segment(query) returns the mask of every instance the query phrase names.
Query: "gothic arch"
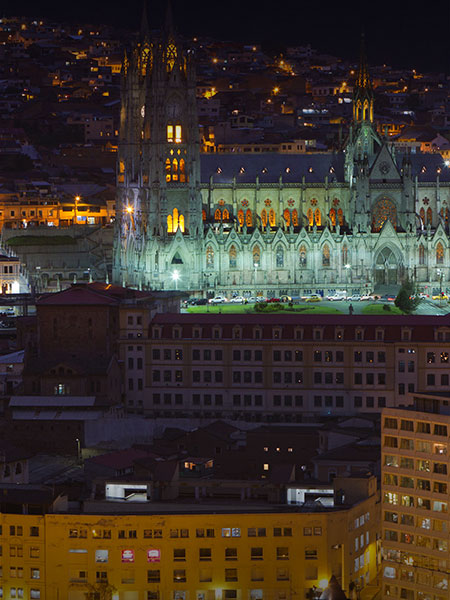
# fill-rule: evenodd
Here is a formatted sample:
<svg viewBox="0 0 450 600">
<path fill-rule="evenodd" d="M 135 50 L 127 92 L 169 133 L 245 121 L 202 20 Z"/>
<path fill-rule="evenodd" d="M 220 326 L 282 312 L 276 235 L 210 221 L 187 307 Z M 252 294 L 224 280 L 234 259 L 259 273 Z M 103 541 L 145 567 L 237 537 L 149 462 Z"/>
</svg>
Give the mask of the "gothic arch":
<svg viewBox="0 0 450 600">
<path fill-rule="evenodd" d="M 330 267 L 331 265 L 330 251 L 330 247 L 328 243 L 325 243 L 322 248 L 322 266 L 325 267 Z"/>
<path fill-rule="evenodd" d="M 379 249 L 374 258 L 375 280 L 377 284 L 397 284 L 400 282 L 403 268 L 403 257 L 400 250 L 393 245 L 386 245 Z"/>
<path fill-rule="evenodd" d="M 440 265 L 444 264 L 444 255 L 445 255 L 443 243 L 439 241 L 436 245 L 435 252 L 436 260 L 436 264 Z"/>
<path fill-rule="evenodd" d="M 284 268 L 284 263 L 285 251 L 284 246 L 280 243 L 279 243 L 276 248 L 275 259 L 276 257 L 276 268 Z"/>
</svg>

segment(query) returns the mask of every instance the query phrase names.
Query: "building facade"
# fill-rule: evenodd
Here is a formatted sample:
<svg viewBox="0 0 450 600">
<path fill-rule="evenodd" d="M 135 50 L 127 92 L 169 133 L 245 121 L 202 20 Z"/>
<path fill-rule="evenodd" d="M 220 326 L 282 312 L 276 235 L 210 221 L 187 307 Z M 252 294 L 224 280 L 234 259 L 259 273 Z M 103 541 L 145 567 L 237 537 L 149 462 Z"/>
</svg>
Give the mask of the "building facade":
<svg viewBox="0 0 450 600">
<path fill-rule="evenodd" d="M 450 415 L 448 409 L 448 396 L 431 395 L 418 410 L 383 409 L 382 448 L 382 477 L 383 577 L 383 598 L 400 598 L 405 600 L 426 599 L 443 600 L 449 598 L 449 539 L 448 492 Z"/>
<path fill-rule="evenodd" d="M 3 551 L 1 566 L 0 589 L 3 598 L 21 598 L 29 600 L 83 600 L 87 597 L 123 600 L 287 600 L 293 598 L 318 597 L 332 575 L 336 576 L 346 591 L 354 584 L 360 589 L 375 579 L 379 564 L 378 515 L 379 505 L 376 484 L 372 481 L 375 490 L 353 505 L 310 511 L 286 506 L 275 509 L 254 506 L 248 499 L 245 508 L 234 506 L 228 501 L 224 511 L 219 504 L 210 509 L 187 504 L 181 506 L 165 505 L 126 503 L 126 509 L 135 514 L 110 514 L 119 503 L 107 502 L 101 514 L 66 514 L 0 514 L 0 541 Z"/>
<path fill-rule="evenodd" d="M 230 418 L 241 420 L 278 422 L 301 421 L 314 415 L 347 415 L 362 412 L 378 412 L 385 406 L 392 407 L 410 404 L 410 394 L 418 391 L 446 393 L 450 391 L 450 382 L 448 374 L 450 329 L 447 317 L 421 315 L 413 316 L 321 315 L 201 314 L 156 314 L 147 330 L 143 327 L 133 333 L 136 339 L 125 338 L 121 343 L 125 372 L 127 407 L 128 411 L 161 417 Z"/>
<path fill-rule="evenodd" d="M 407 276 L 422 284 L 439 288 L 440 282 L 448 282 L 450 174 L 440 154 L 397 154 L 392 146 L 375 132 L 373 94 L 366 61 L 363 55 L 354 89 L 353 121 L 345 144 L 341 152 L 305 154 L 274 153 L 246 154 L 201 154 L 196 104 L 196 85 L 193 52 L 184 48 L 169 20 L 159 38 L 150 40 L 145 23 L 138 42 L 125 58 L 123 66 L 121 118 L 117 173 L 117 207 L 113 278 L 118 283 L 140 288 L 181 289 L 229 294 L 296 295 L 313 291 L 326 294 L 341 286 L 355 291 L 387 284 L 399 284 Z"/>
</svg>

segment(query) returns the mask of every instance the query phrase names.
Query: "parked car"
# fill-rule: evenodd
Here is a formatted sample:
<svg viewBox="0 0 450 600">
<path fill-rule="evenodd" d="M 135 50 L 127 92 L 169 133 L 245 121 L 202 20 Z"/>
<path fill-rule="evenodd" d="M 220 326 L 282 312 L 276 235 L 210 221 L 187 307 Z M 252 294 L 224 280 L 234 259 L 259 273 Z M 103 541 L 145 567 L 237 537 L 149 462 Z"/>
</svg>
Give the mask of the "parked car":
<svg viewBox="0 0 450 600">
<path fill-rule="evenodd" d="M 448 300 L 449 298 L 447 294 L 441 293 L 443 294 L 434 295 L 432 296 L 432 300 Z"/>
<path fill-rule="evenodd" d="M 222 304 L 227 302 L 227 298 L 219 295 L 211 299 L 210 302 L 212 304 Z"/>
<path fill-rule="evenodd" d="M 380 300 L 383 302 L 394 302 L 396 297 L 392 295 L 384 295 L 380 297 Z"/>
<path fill-rule="evenodd" d="M 198 298 L 194 303 L 194 305 L 199 305 L 197 306 L 206 305 L 208 304 L 208 299 L 204 298 Z"/>
<path fill-rule="evenodd" d="M 345 291 L 336 291 L 334 294 L 327 296 L 327 300 L 332 301 L 339 301 L 346 300 L 347 294 L 347 292 Z"/>
<path fill-rule="evenodd" d="M 370 295 L 362 295 L 360 299 L 362 301 L 368 301 L 375 300 L 375 296 L 368 294 Z"/>
<path fill-rule="evenodd" d="M 245 300 L 242 296 L 236 296 L 230 299 L 230 303 L 242 304 L 246 301 Z"/>
<path fill-rule="evenodd" d="M 347 300 L 350 301 L 361 301 L 362 297 L 360 294 L 352 294 L 351 296 L 347 297 Z"/>
<path fill-rule="evenodd" d="M 274 297 L 269 299 L 266 301 L 269 303 L 280 303 L 282 299 Z"/>
<path fill-rule="evenodd" d="M 255 297 L 250 297 L 246 299 L 248 303 L 255 303 L 259 300 Z"/>
<path fill-rule="evenodd" d="M 311 294 L 304 297 L 303 298 L 305 302 L 318 302 L 322 300 L 321 296 L 317 294 Z"/>
</svg>

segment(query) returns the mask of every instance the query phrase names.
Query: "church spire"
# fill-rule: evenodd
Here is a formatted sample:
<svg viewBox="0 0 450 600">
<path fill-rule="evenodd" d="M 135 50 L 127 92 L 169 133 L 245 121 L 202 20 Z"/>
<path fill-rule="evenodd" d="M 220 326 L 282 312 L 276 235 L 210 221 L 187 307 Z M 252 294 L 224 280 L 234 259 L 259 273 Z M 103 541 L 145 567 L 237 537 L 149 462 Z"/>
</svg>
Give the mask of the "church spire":
<svg viewBox="0 0 450 600">
<path fill-rule="evenodd" d="M 148 40 L 150 36 L 149 31 L 148 19 L 147 8 L 147 4 L 148 0 L 143 0 L 142 11 L 140 31 L 140 41 Z"/>
<path fill-rule="evenodd" d="M 174 39 L 175 35 L 172 6 L 171 0 L 167 0 L 166 12 L 165 21 L 164 32 L 167 40 L 170 39 Z"/>
<path fill-rule="evenodd" d="M 361 38 L 360 61 L 357 76 L 355 82 L 353 97 L 353 119 L 355 123 L 368 122 L 373 123 L 373 93 L 372 84 L 369 72 L 365 49 L 365 37 L 363 32 Z"/>
</svg>

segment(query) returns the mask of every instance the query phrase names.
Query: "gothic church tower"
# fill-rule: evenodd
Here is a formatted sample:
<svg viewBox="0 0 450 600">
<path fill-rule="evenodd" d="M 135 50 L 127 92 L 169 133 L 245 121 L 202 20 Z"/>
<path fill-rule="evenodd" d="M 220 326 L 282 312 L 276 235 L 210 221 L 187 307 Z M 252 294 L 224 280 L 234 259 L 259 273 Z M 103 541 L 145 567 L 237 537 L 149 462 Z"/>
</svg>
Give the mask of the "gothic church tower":
<svg viewBox="0 0 450 600">
<path fill-rule="evenodd" d="M 180 287 L 191 287 L 196 284 L 200 267 L 196 262 L 201 254 L 198 247 L 202 238 L 202 218 L 200 188 L 200 168 L 198 122 L 196 108 L 196 82 L 192 53 L 184 49 L 173 28 L 171 10 L 169 5 L 164 30 L 154 40 L 150 39 L 145 13 L 139 38 L 130 54 L 124 58 L 121 94 L 122 98 L 117 177 L 118 195 L 116 213 L 116 228 L 113 277 L 115 282 L 139 288 L 166 289 L 173 287 L 173 279 L 180 277 Z"/>
</svg>

